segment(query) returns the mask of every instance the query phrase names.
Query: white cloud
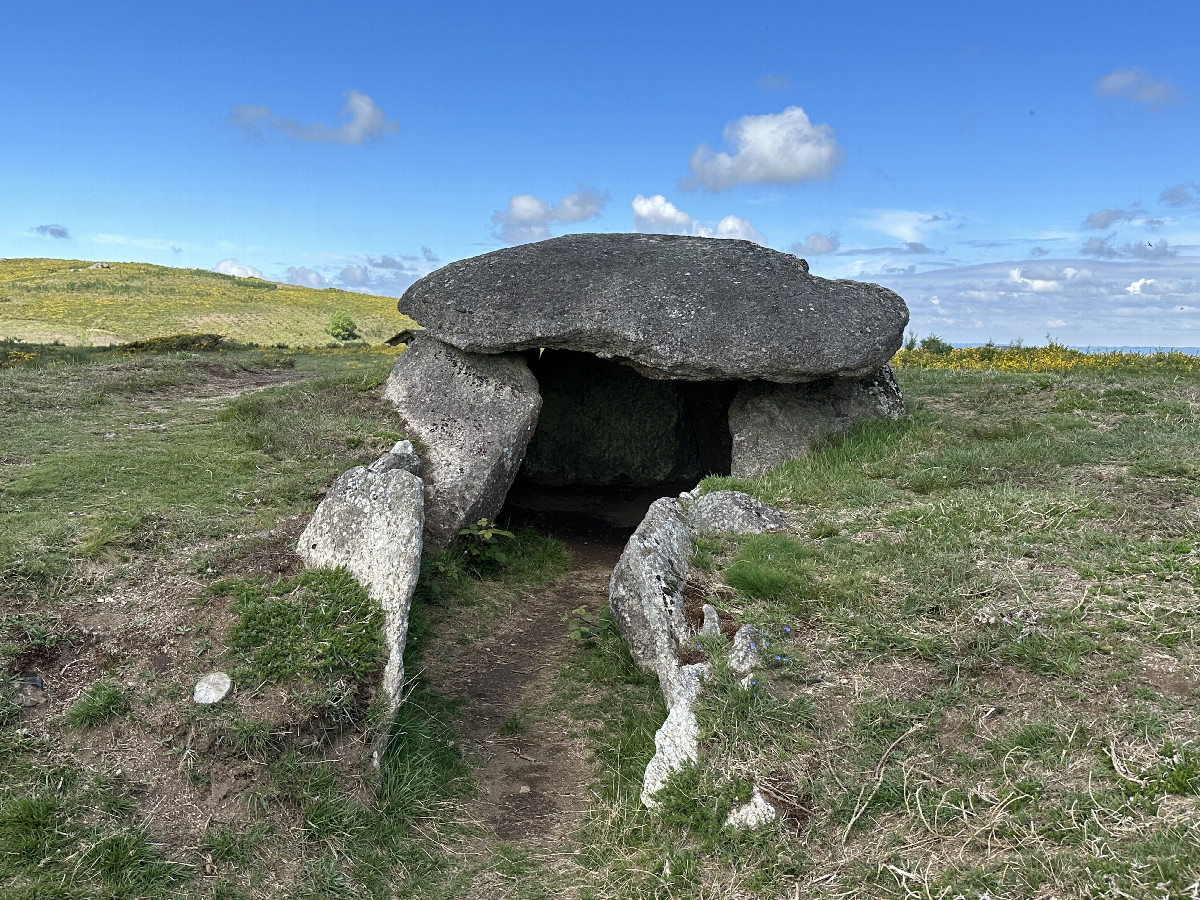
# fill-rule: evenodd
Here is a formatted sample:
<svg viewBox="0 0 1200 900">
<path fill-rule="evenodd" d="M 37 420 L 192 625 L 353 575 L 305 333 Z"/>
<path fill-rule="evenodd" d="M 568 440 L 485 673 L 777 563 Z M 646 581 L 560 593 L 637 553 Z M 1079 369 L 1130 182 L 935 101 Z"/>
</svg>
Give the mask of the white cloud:
<svg viewBox="0 0 1200 900">
<path fill-rule="evenodd" d="M 1050 328 L 1061 328 L 1066 326 L 1066 321 L 1062 319 L 1053 319 L 1045 322 L 1045 327 Z"/>
<path fill-rule="evenodd" d="M 748 220 L 734 215 L 727 215 L 720 220 L 715 228 L 699 223 L 694 224 L 693 228 L 696 235 L 704 237 L 713 237 L 727 239 L 738 239 L 750 241 L 757 243 L 763 243 L 762 237 Z"/>
<path fill-rule="evenodd" d="M 550 204 L 530 194 L 515 195 L 509 198 L 505 210 L 495 212 L 491 220 L 498 225 L 497 235 L 504 243 L 512 245 L 541 240 L 550 237 L 549 225 L 554 224 L 573 224 L 597 217 L 607 202 L 607 197 L 601 195 L 593 189 L 581 185 L 578 192 L 563 197 L 556 203 Z"/>
<path fill-rule="evenodd" d="M 695 220 L 690 214 L 677 208 L 661 194 L 648 198 L 639 194 L 631 201 L 635 231 L 649 233 L 688 234 L 696 236 L 746 240 L 762 244 L 766 243 L 763 237 L 748 220 L 734 215 L 726 215 L 715 226 Z"/>
<path fill-rule="evenodd" d="M 263 278 L 263 273 L 259 270 L 251 266 L 239 264 L 236 259 L 229 258 L 220 261 L 210 270 L 217 273 L 239 277 L 248 277 Z"/>
<path fill-rule="evenodd" d="M 815 232 L 808 235 L 804 242 L 798 242 L 791 245 L 788 251 L 797 256 L 816 256 L 831 253 L 837 250 L 841 244 L 837 232 L 823 233 Z"/>
<path fill-rule="evenodd" d="M 1096 94 L 1103 97 L 1119 97 L 1156 109 L 1176 101 L 1180 97 L 1177 88 L 1166 78 L 1156 80 L 1146 71 L 1137 67 L 1117 69 L 1097 80 L 1094 86 Z"/>
<path fill-rule="evenodd" d="M 907 243 L 917 244 L 921 242 L 928 232 L 946 227 L 954 221 L 956 217 L 944 212 L 926 212 L 892 209 L 875 211 L 861 223 L 866 227 L 897 238 Z"/>
<path fill-rule="evenodd" d="M 342 118 L 349 120 L 336 127 L 330 127 L 320 122 L 304 125 L 292 118 L 273 115 L 269 107 L 261 105 L 234 105 L 230 117 L 231 123 L 253 135 L 259 135 L 264 126 L 285 133 L 298 140 L 347 144 L 361 144 L 370 139 L 374 140 L 397 131 L 400 123 L 387 120 L 383 111 L 370 97 L 361 91 L 348 90 L 341 110 Z"/>
<path fill-rule="evenodd" d="M 834 138 L 833 129 L 827 124 L 813 125 L 802 108 L 792 105 L 779 114 L 748 115 L 724 126 L 723 137 L 734 153 L 715 152 L 706 144 L 701 144 L 692 154 L 689 164 L 692 174 L 679 182 L 680 188 L 689 189 L 701 186 L 715 192 L 727 190 L 737 184 L 751 183 L 770 184 L 786 184 L 829 178 L 845 156 Z"/>
<path fill-rule="evenodd" d="M 1130 294 L 1141 294 L 1143 288 L 1147 285 L 1156 283 L 1154 278 L 1140 278 L 1125 288 L 1125 291 Z"/>
<path fill-rule="evenodd" d="M 123 235 L 102 233 L 94 236 L 93 240 L 99 243 L 120 246 L 125 246 L 153 250 L 179 252 L 183 248 L 179 248 L 177 243 L 166 239 L 132 237 Z"/>
<path fill-rule="evenodd" d="M 287 283 L 317 289 L 321 289 L 329 286 L 328 280 L 316 270 L 305 267 L 288 267 L 285 274 Z"/>
</svg>

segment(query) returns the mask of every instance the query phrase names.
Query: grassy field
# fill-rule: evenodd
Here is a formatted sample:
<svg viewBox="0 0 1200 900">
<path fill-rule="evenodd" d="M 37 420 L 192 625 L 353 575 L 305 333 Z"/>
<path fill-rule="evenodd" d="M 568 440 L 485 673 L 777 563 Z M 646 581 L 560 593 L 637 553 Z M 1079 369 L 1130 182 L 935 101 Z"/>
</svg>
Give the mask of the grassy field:
<svg viewBox="0 0 1200 900">
<path fill-rule="evenodd" d="M 90 269 L 87 261 L 36 259 L 0 260 L 0 338 L 26 342 L 103 345 L 183 333 L 216 333 L 237 341 L 269 345 L 322 346 L 333 340 L 327 330 L 333 313 L 348 312 L 363 342 L 379 344 L 415 323 L 397 312 L 395 299 L 330 289 L 318 290 L 200 270 L 179 269 L 136 263 L 112 263 L 108 269 Z"/>
<path fill-rule="evenodd" d="M 1127 358 L 1074 355 L 1062 348 L 902 353 L 895 362 L 911 416 L 900 424 L 867 426 L 757 480 L 709 479 L 705 488 L 739 487 L 796 514 L 791 534 L 703 542 L 694 558 L 693 588 L 769 635 L 768 666 L 745 688 L 722 668 L 723 642 L 701 646 L 716 668 L 701 714 L 704 759 L 669 783 L 657 814 L 639 806 L 641 779 L 663 711 L 657 685 L 636 670 L 599 608 L 557 676 L 558 690 L 526 718 L 568 714 L 590 749 L 591 799 L 570 852 L 548 861 L 501 842 L 460 817 L 473 788 L 468 757 L 451 725 L 455 703 L 417 681 L 383 772 L 372 779 L 349 763 L 371 730 L 370 678 L 379 656 L 367 634 L 318 611 L 356 602 L 352 586 L 299 574 L 290 552 L 303 517 L 338 471 L 373 458 L 399 436 L 377 388 L 392 358 L 369 350 L 226 350 L 144 353 L 56 348 L 0 369 L 0 665 L 0 898 L 170 897 L 463 897 L 484 871 L 512 898 L 1188 898 L 1200 895 L 1199 634 L 1200 376 L 1191 357 Z M 521 596 L 562 569 L 561 548 L 527 532 L 507 568 L 481 573 L 445 557 L 427 572 L 414 612 L 413 661 L 430 634 L 520 610 Z M 755 772 L 789 817 L 756 833 L 722 828 L 724 812 L 748 791 Z M 189 691 L 196 675 L 222 667 L 259 687 L 210 712 L 195 712 Z"/>
</svg>

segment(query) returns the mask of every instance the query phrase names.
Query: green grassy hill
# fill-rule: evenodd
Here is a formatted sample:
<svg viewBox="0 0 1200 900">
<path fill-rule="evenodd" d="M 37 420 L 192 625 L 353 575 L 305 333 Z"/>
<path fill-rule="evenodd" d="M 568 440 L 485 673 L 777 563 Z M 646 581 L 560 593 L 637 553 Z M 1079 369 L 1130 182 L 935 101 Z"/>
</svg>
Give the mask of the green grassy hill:
<svg viewBox="0 0 1200 900">
<path fill-rule="evenodd" d="M 369 343 L 380 343 L 415 323 L 397 311 L 395 299 L 329 289 L 317 290 L 250 278 L 240 278 L 197 269 L 180 269 L 137 263 L 112 263 L 110 268 L 89 270 L 87 261 L 40 259 L 0 260 L 0 337 L 27 342 L 106 345 L 165 335 L 198 332 L 217 333 L 241 342 L 303 346 L 323 345 L 332 340 L 327 331 L 332 313 L 343 309 L 354 320 L 359 337 Z"/>
</svg>

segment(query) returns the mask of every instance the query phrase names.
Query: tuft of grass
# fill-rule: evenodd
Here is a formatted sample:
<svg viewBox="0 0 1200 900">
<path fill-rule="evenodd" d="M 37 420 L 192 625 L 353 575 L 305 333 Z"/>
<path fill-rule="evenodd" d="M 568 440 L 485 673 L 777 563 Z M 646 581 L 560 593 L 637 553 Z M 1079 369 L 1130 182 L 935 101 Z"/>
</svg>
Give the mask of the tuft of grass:
<svg viewBox="0 0 1200 900">
<path fill-rule="evenodd" d="M 293 679 L 308 681 L 345 678 L 360 679 L 374 673 L 383 662 L 382 630 L 384 613 L 346 569 L 323 570 L 317 568 L 267 586 L 255 581 L 218 582 L 212 590 L 231 594 L 234 599 L 231 607 L 238 617 L 226 640 L 230 650 L 240 655 L 245 672 L 255 678 L 277 682 Z"/>
<path fill-rule="evenodd" d="M 129 712 L 131 708 L 131 697 L 127 688 L 109 680 L 101 680 L 90 686 L 68 709 L 64 715 L 64 724 L 70 729 L 85 729 L 94 727 Z"/>
</svg>

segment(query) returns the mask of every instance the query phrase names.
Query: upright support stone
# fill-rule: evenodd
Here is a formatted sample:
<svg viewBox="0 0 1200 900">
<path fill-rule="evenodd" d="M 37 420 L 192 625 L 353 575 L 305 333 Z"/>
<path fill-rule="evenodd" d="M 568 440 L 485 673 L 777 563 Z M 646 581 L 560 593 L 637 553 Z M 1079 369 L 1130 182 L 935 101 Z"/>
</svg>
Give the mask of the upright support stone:
<svg viewBox="0 0 1200 900">
<path fill-rule="evenodd" d="M 873 375 L 856 379 L 840 378 L 802 384 L 782 384 L 765 381 L 748 382 L 740 388 L 729 409 L 729 424 L 732 440 L 731 474 L 735 477 L 755 477 L 784 462 L 807 455 L 816 441 L 843 432 L 859 421 L 881 418 L 895 420 L 904 415 L 904 403 L 890 366 L 885 365 Z"/>
<path fill-rule="evenodd" d="M 422 453 L 425 466 L 425 538 L 427 550 L 446 548 L 467 523 L 496 517 L 516 476 L 537 423 L 541 402 L 537 383 L 520 354 L 486 355 L 464 352 L 425 335 L 401 356 L 385 386 L 385 395 L 397 408 L 406 434 L 424 445 Z"/>
</svg>

